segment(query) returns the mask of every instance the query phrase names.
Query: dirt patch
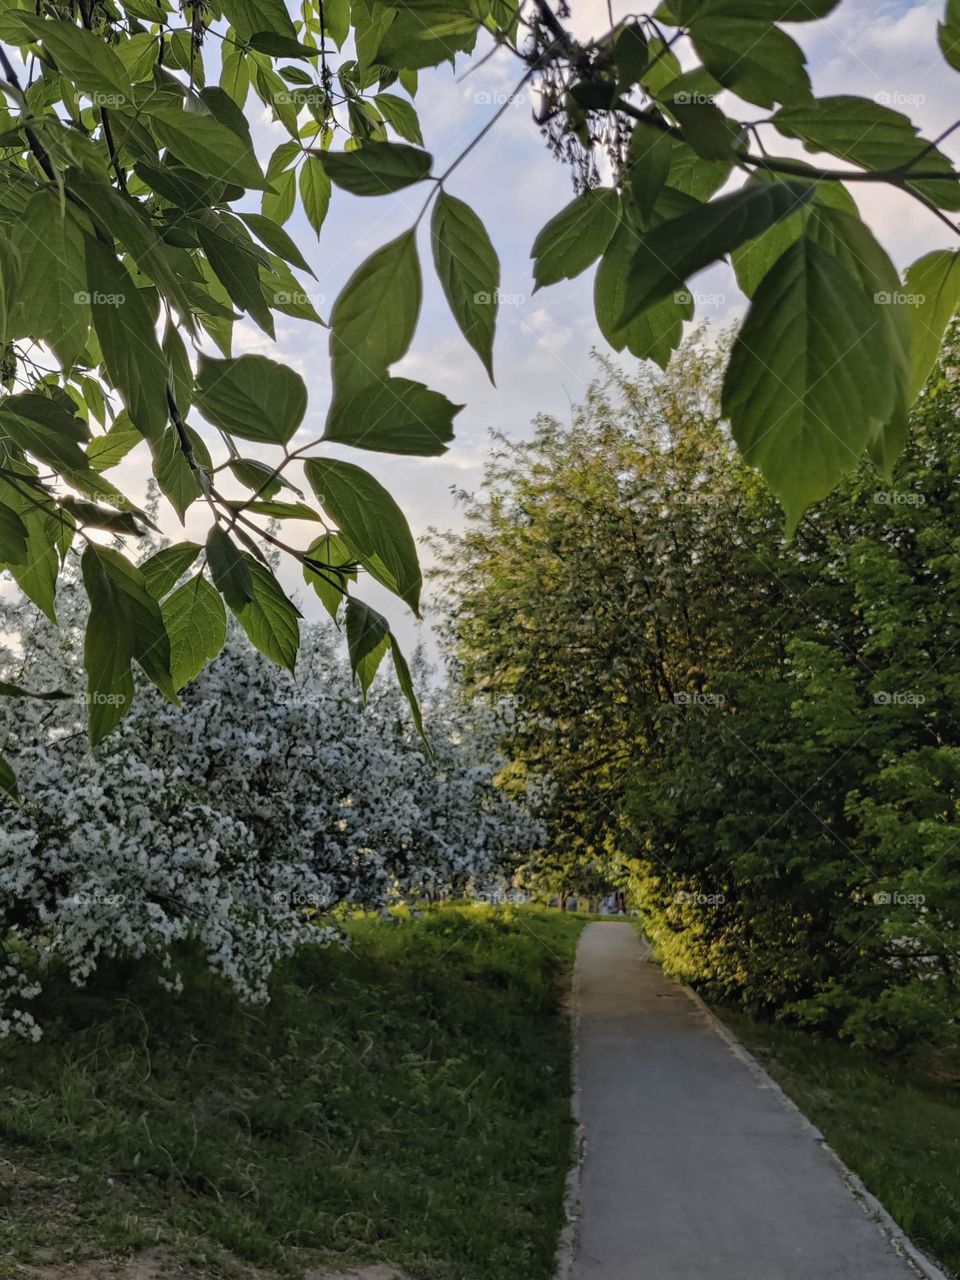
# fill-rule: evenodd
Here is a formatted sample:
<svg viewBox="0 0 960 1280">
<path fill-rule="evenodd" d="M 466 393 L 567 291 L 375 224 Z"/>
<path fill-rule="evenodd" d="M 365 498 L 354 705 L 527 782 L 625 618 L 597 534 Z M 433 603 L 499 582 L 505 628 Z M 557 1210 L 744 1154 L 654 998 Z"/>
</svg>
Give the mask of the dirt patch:
<svg viewBox="0 0 960 1280">
<path fill-rule="evenodd" d="M 204 1273 L 178 1264 L 161 1250 L 145 1250 L 127 1260 L 101 1259 L 76 1264 L 21 1265 L 20 1274 L 33 1280 L 206 1280 Z M 237 1280 L 272 1280 L 268 1274 L 256 1269 L 243 1267 L 236 1270 Z"/>
</svg>

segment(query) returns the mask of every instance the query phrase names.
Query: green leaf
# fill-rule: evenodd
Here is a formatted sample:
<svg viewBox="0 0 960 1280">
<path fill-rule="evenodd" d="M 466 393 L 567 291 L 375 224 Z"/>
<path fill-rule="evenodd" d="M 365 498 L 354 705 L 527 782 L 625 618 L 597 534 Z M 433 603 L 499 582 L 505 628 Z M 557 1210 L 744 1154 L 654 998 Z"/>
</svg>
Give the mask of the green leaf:
<svg viewBox="0 0 960 1280">
<path fill-rule="evenodd" d="M 227 631 L 227 619 L 223 600 L 214 587 L 199 573 L 177 588 L 163 603 L 162 612 L 171 647 L 171 670 L 173 684 L 177 692 L 196 677 L 208 662 L 217 656 L 225 643 Z"/>
<path fill-rule="evenodd" d="M 57 552 L 58 541 L 63 529 L 60 518 L 53 512 L 53 504 L 37 481 L 34 474 L 25 468 L 17 468 L 18 476 L 16 484 L 0 478 L 0 502 L 17 514 L 27 531 L 27 554 L 22 562 L 7 562 L 6 566 L 23 592 L 56 626 L 55 599 L 60 562 Z"/>
<path fill-rule="evenodd" d="M 806 235 L 783 254 L 760 285 L 733 348 L 724 383 L 722 407 L 746 462 L 759 467 L 785 508 L 791 533 L 806 507 L 828 494 L 840 477 L 856 468 L 873 433 L 892 411 L 888 388 L 877 377 L 877 369 L 888 356 L 877 312 L 860 285 L 837 259 Z"/>
<path fill-rule="evenodd" d="M 676 119 L 685 141 L 701 161 L 726 164 L 728 172 L 742 144 L 739 126 L 727 116 L 712 102 L 684 102 L 678 93 L 674 98 L 662 99 L 670 112 Z"/>
<path fill-rule="evenodd" d="M 720 83 L 746 101 L 771 109 L 775 102 L 788 103 L 809 99 L 811 91 L 804 52 L 791 37 L 771 23 L 746 17 L 711 15 L 695 20 L 689 29 L 694 46 L 705 66 Z"/>
<path fill-rule="evenodd" d="M 0 755 L 0 792 L 13 802 L 18 804 L 20 797 L 16 775 L 6 756 Z"/>
<path fill-rule="evenodd" d="M 295 169 L 289 169 L 270 178 L 273 190 L 264 192 L 262 200 L 262 213 L 279 225 L 285 223 L 292 215 L 296 204 L 297 178 Z"/>
<path fill-rule="evenodd" d="M 842 184 L 829 181 L 817 182 L 812 198 L 794 213 L 776 223 L 758 236 L 733 250 L 731 258 L 740 288 L 750 298 L 762 280 L 774 263 L 804 232 L 814 209 L 820 205 L 835 208 L 858 217 L 857 205 Z M 750 185 L 780 181 L 775 174 L 759 171 L 750 177 Z"/>
<path fill-rule="evenodd" d="M 638 121 L 631 134 L 626 175 L 630 191 L 641 214 L 645 217 L 651 216 L 661 191 L 668 178 L 673 151 L 673 140 L 671 136 L 648 121 Z"/>
<path fill-rule="evenodd" d="M 414 233 L 408 231 L 375 252 L 354 273 L 336 300 L 332 311 L 330 344 L 335 398 L 345 398 L 384 375 L 390 365 L 405 354 L 412 339 L 421 305 L 422 283 Z"/>
<path fill-rule="evenodd" d="M 370 54 L 370 61 L 393 69 L 416 70 L 437 65 L 447 60 L 453 60 L 457 52 L 470 52 L 475 44 L 480 18 L 470 12 L 470 8 L 453 0 L 416 0 L 416 3 L 393 3 L 391 11 L 391 21 L 380 34 Z M 354 0 L 353 15 L 356 24 L 358 4 Z"/>
<path fill-rule="evenodd" d="M 264 500 L 268 500 L 275 496 L 287 482 L 277 473 L 274 467 L 255 459 L 237 459 L 230 462 L 230 469 L 236 480 L 242 485 Z"/>
<path fill-rule="evenodd" d="M 302 378 L 289 367 L 259 355 L 246 355 L 232 359 L 215 359 L 200 355 L 195 386 L 195 401 L 201 413 L 213 424 L 234 435 L 260 443 L 287 444 L 303 420 L 307 405 L 307 392 Z"/>
<path fill-rule="evenodd" d="M 617 72 L 618 89 L 621 93 L 639 82 L 649 63 L 649 50 L 647 38 L 642 24 L 635 20 L 622 27 L 616 39 L 613 50 L 613 57 Z"/>
<path fill-rule="evenodd" d="M 55 401 L 38 393 L 28 392 L 0 400 L 0 433 L 39 461 L 47 464 L 59 471 L 84 471 L 87 467 L 87 458 L 78 443 L 87 437 L 86 424 Z"/>
<path fill-rule="evenodd" d="M 601 187 L 587 190 L 577 197 L 543 227 L 537 236 L 531 251 L 534 262 L 535 289 L 577 276 L 594 262 L 604 251 L 617 227 L 619 214 L 619 195 L 613 188 Z"/>
<path fill-rule="evenodd" d="M 119 414 L 107 432 L 92 439 L 87 450 L 87 461 L 96 472 L 103 472 L 115 466 L 143 441 L 143 436 L 133 425 L 125 411 Z"/>
<path fill-rule="evenodd" d="M 71 694 L 62 690 L 38 691 L 27 689 L 15 684 L 0 680 L 0 697 L 28 698 L 43 701 L 63 701 L 70 698 Z"/>
<path fill-rule="evenodd" d="M 179 432 L 172 427 L 165 430 L 159 440 L 150 442 L 153 458 L 153 472 L 160 490 L 173 506 L 182 522 L 189 507 L 203 495 L 197 471 L 191 464 L 184 451 Z M 186 433 L 194 452 L 194 461 L 199 462 L 195 452 L 202 443 L 198 436 L 187 426 Z"/>
<path fill-rule="evenodd" d="M 390 638 L 391 653 L 399 685 L 410 707 L 415 726 L 430 756 L 434 755 L 426 736 L 421 711 L 414 687 L 409 667 L 395 637 L 391 633 Z"/>
<path fill-rule="evenodd" d="M 223 0 L 220 7 L 241 41 L 247 42 L 252 35 L 258 32 L 272 32 L 292 38 L 296 38 L 296 29 L 283 0 Z"/>
<path fill-rule="evenodd" d="M 463 406 L 454 405 L 444 396 L 415 381 L 386 376 L 343 401 L 334 402 L 328 419 L 323 439 L 366 449 L 421 456 L 438 456 L 446 452 L 446 445 L 453 437 L 453 419 Z"/>
<path fill-rule="evenodd" d="M 905 184 L 945 209 L 960 210 L 960 180 L 949 160 L 936 148 L 917 135 L 918 131 L 908 117 L 876 102 L 852 96 L 840 95 L 811 101 L 803 105 L 782 108 L 773 118 L 774 125 L 784 136 L 802 139 L 808 151 L 832 153 L 867 171 L 906 170 L 912 165 L 918 172 L 944 172 L 945 178 L 922 179 Z"/>
<path fill-rule="evenodd" d="M 234 610 L 240 624 L 255 647 L 277 665 L 293 671 L 299 646 L 299 612 L 285 594 L 270 569 L 251 555 L 242 552 L 242 559 L 250 575 L 251 589 L 251 601 Z"/>
<path fill-rule="evenodd" d="M 164 548 L 154 554 L 140 564 L 139 568 L 145 580 L 148 591 L 159 602 L 172 590 L 192 565 L 202 549 L 199 544 L 191 542 L 181 542 Z"/>
<path fill-rule="evenodd" d="M 639 313 L 626 326 L 620 323 L 623 307 L 626 278 L 636 242 L 636 232 L 626 222 L 614 236 L 603 255 L 595 277 L 594 304 L 598 326 L 609 344 L 617 351 L 626 349 L 639 358 L 654 360 L 661 368 L 665 368 L 674 350 L 679 346 L 683 333 L 683 322 L 692 318 L 694 305 L 687 290 L 662 300 Z"/>
<path fill-rule="evenodd" d="M 19 253 L 8 235 L 0 230 L 0 348 L 4 347 L 14 335 L 13 314 L 20 290 L 21 276 L 21 262 Z M 31 282 L 32 287 L 38 287 L 38 282 Z"/>
<path fill-rule="evenodd" d="M 768 185 L 748 186 L 655 227 L 637 240 L 624 288 L 624 309 L 616 327 L 623 328 L 640 312 L 673 293 L 685 292 L 687 278 L 720 258 L 800 207 L 812 194 L 812 185 L 797 183 L 779 183 Z"/>
<path fill-rule="evenodd" d="M 956 70 L 960 71 L 960 0 L 947 0 L 945 21 L 938 25 L 938 38 L 940 47 L 947 62 Z"/>
<path fill-rule="evenodd" d="M 499 260 L 482 222 L 467 204 L 441 191 L 436 201 L 431 224 L 431 234 L 435 266 L 450 308 L 463 335 L 477 353 L 493 382 L 493 346 L 496 322 L 500 276 Z"/>
<path fill-rule="evenodd" d="M 168 301 L 175 307 L 188 332 L 194 332 L 194 323 L 190 303 L 170 259 L 168 249 L 152 226 L 144 217 L 139 203 L 126 197 L 106 184 L 79 176 L 74 170 L 67 174 L 71 191 L 87 208 L 102 227 L 108 230 L 131 256 L 142 273 L 155 282 Z"/>
<path fill-rule="evenodd" d="M 78 527 L 103 529 L 121 535 L 143 536 L 145 531 L 138 522 L 133 512 L 113 510 L 94 503 L 76 499 L 69 495 L 61 500 L 60 508 L 73 519 Z"/>
<path fill-rule="evenodd" d="M 86 237 L 86 252 L 89 296 L 94 326 L 100 345 L 108 378 L 121 395 L 131 420 L 148 440 L 157 441 L 162 434 L 168 417 L 166 361 L 157 341 L 152 317 L 126 269 L 111 250 L 92 237 Z"/>
<path fill-rule="evenodd" d="M 183 164 L 203 175 L 249 188 L 265 189 L 268 184 L 259 166 L 249 138 L 236 132 L 214 116 L 188 112 L 166 102 L 149 105 L 149 122 L 158 142 L 169 149 Z"/>
<path fill-rule="evenodd" d="M 12 242 L 19 252 L 23 278 L 31 282 L 31 287 L 20 292 L 13 321 L 16 333 L 49 341 L 66 370 L 73 366 L 85 346 L 90 324 L 86 258 L 83 232 L 75 210 L 68 203 L 62 208 L 55 191 L 48 189 L 36 192 L 27 203 L 23 216 L 12 227 Z"/>
<path fill-rule="evenodd" d="M 227 533 L 215 524 L 209 531 L 206 546 L 206 554 L 214 584 L 223 595 L 228 605 L 236 613 L 253 600 L 253 584 L 246 558 Z"/>
<path fill-rule="evenodd" d="M 271 338 L 275 338 L 274 323 L 270 308 L 265 299 L 260 277 L 261 260 L 258 252 L 253 252 L 253 242 L 239 223 L 228 220 L 227 216 L 206 211 L 197 224 L 198 236 L 211 268 L 233 302 L 248 313 Z"/>
<path fill-rule="evenodd" d="M 126 70 L 117 55 L 101 36 L 85 30 L 66 20 L 40 18 L 20 11 L 15 18 L 33 40 L 41 40 L 46 51 L 52 54 L 62 72 L 84 92 L 90 95 L 105 95 L 110 100 L 104 105 L 119 106 L 132 100 L 132 89 Z"/>
<path fill-rule="evenodd" d="M 432 155 L 422 150 L 405 144 L 382 142 L 371 142 L 351 152 L 325 152 L 315 153 L 327 175 L 334 184 L 355 195 L 370 196 L 394 192 L 424 179 L 429 173 L 432 163 Z"/>
<path fill-rule="evenodd" d="M 268 217 L 254 213 L 242 213 L 238 215 L 260 241 L 272 252 L 311 276 L 315 274 L 295 243 L 282 227 Z"/>
<path fill-rule="evenodd" d="M 28 551 L 27 543 L 28 531 L 22 519 L 12 508 L 0 503 L 0 563 L 22 565 L 27 561 Z"/>
<path fill-rule="evenodd" d="M 403 513 L 391 495 L 369 474 L 353 464 L 331 459 L 309 459 L 305 465 L 307 478 L 321 504 L 338 526 L 341 533 L 358 558 L 375 578 L 405 601 L 417 614 L 422 580 L 414 541 Z"/>
<path fill-rule="evenodd" d="M 348 649 L 352 668 L 358 679 L 364 703 L 371 683 L 388 647 L 390 638 L 389 625 L 382 615 L 356 598 L 351 597 L 347 600 L 345 622 Z"/>
<path fill-rule="evenodd" d="M 381 93 L 374 96 L 374 101 L 384 119 L 400 137 L 421 147 L 423 146 L 423 139 L 416 111 L 412 104 L 405 99 L 391 93 Z"/>
<path fill-rule="evenodd" d="M 326 34 L 336 43 L 338 49 L 342 48 L 350 32 L 351 19 L 350 8 L 350 0 L 325 0 L 324 7 L 324 18 Z"/>
<path fill-rule="evenodd" d="M 301 167 L 299 177 L 299 188 L 304 210 L 310 223 L 318 237 L 328 209 L 331 195 L 331 180 L 317 156 L 308 153 Z"/>
<path fill-rule="evenodd" d="M 907 269 L 903 290 L 908 299 L 914 300 L 911 306 L 911 368 L 908 397 L 911 404 L 920 392 L 936 362 L 947 325 L 960 307 L 960 253 L 943 250 L 924 255 Z"/>
<path fill-rule="evenodd" d="M 88 544 L 82 556 L 83 581 L 91 605 L 84 644 L 84 664 L 88 678 L 88 719 L 91 744 L 95 746 L 125 715 L 134 694 L 131 661 L 135 657 L 146 674 L 170 700 L 177 701 L 170 674 L 170 647 L 159 606 L 147 590 L 143 575 L 120 554 L 111 549 Z"/>
<path fill-rule="evenodd" d="M 313 588 L 326 610 L 335 621 L 341 604 L 345 598 L 348 584 L 357 580 L 356 555 L 339 534 L 327 533 L 315 540 L 307 550 L 303 571 L 304 581 Z"/>
</svg>

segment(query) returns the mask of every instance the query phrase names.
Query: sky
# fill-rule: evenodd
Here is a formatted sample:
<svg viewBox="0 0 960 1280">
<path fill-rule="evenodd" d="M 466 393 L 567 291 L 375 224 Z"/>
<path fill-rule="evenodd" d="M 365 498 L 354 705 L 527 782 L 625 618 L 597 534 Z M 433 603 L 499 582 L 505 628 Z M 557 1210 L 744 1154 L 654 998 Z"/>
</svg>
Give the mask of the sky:
<svg viewBox="0 0 960 1280">
<path fill-rule="evenodd" d="M 572 174 L 551 155 L 532 117 L 533 98 L 521 90 L 497 124 L 448 181 L 448 191 L 469 203 L 483 220 L 501 259 L 501 298 L 495 354 L 495 388 L 456 327 L 433 273 L 427 218 L 419 230 L 424 282 L 423 310 L 411 350 L 392 372 L 419 380 L 465 406 L 456 420 L 456 439 L 443 458 L 403 458 L 341 448 L 328 451 L 365 466 L 385 484 L 404 509 L 416 538 L 432 527 L 456 527 L 462 520 L 453 492 L 478 489 L 491 428 L 522 439 L 538 412 L 566 419 L 592 379 L 593 350 L 606 348 L 592 314 L 592 269 L 579 278 L 533 293 L 530 247 L 539 229 L 573 197 Z M 806 52 L 815 95 L 857 93 L 906 113 L 931 140 L 955 122 L 960 78 L 943 60 L 935 38 L 945 0 L 843 0 L 829 19 L 788 27 Z M 319 242 L 299 209 L 286 225 L 317 275 L 304 285 L 320 314 L 327 318 L 337 293 L 364 258 L 414 223 L 426 195 L 415 186 L 388 198 L 358 198 L 336 190 Z M 464 78 L 472 60 L 421 73 L 417 104 L 426 147 L 435 157 L 434 172 L 442 172 L 510 96 L 524 67 L 505 49 Z M 255 351 L 292 364 L 307 381 L 310 409 L 293 446 L 320 436 L 330 391 L 326 329 L 278 315 L 276 345 L 245 319 L 235 326 L 234 355 Z M 932 249 L 956 247 L 948 228 L 908 197 L 866 184 L 854 191 L 862 213 L 900 268 Z M 695 319 L 720 329 L 741 315 L 745 306 L 730 268 L 719 264 L 698 276 L 692 290 L 703 298 Z M 407 609 L 375 585 L 364 582 L 362 596 L 383 610 L 408 649 L 420 634 Z M 570 26 L 578 37 L 607 30 L 607 2 L 571 0 Z M 147 475 L 145 451 L 139 450 L 110 475 L 131 498 L 143 497 Z M 262 162 L 287 135 L 263 110 L 253 120 L 255 143 Z M 287 565 L 280 574 L 286 588 L 299 591 L 306 616 L 320 615 L 319 601 L 305 597 L 297 566 Z M 799 144 L 776 138 L 779 154 L 806 155 Z M 205 512 L 187 521 L 188 536 L 205 533 Z M 960 131 L 941 148 L 960 161 Z M 316 526 L 288 527 L 305 546 Z M 718 101 L 736 114 L 741 105 L 727 94 Z M 636 10 L 614 0 L 614 18 Z M 183 538 L 172 515 L 164 531 Z M 746 106 L 743 118 L 756 119 L 762 109 Z M 685 66 L 695 60 L 678 49 Z M 247 107 L 260 108 L 252 94 Z"/>
</svg>

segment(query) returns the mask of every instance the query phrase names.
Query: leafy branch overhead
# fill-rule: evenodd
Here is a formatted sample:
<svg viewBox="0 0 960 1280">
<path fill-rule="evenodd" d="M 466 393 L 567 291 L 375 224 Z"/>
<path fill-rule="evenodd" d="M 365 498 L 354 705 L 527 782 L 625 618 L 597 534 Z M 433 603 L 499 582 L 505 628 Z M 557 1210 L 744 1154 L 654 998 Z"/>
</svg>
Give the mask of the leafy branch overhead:
<svg viewBox="0 0 960 1280">
<path fill-rule="evenodd" d="M 0 376 L 0 564 L 51 618 L 60 566 L 79 542 L 90 609 L 85 651 L 93 742 L 121 719 L 133 695 L 134 663 L 171 699 L 222 647 L 229 609 L 255 646 L 286 668 L 296 663 L 299 621 L 261 547 L 293 557 L 326 609 L 343 620 L 358 679 L 365 691 L 387 651 L 412 702 L 410 675 L 386 621 L 356 594 L 371 577 L 417 612 L 421 579 L 413 537 L 398 505 L 362 466 L 329 455 L 327 445 L 431 457 L 447 449 L 459 406 L 426 385 L 391 372 L 414 340 L 423 292 L 420 227 L 454 322 L 493 379 L 500 266 L 479 214 L 448 189 L 457 169 L 507 109 L 500 105 L 450 165 L 438 173 L 415 108 L 419 76 L 472 53 L 517 60 L 519 85 L 534 89 L 535 123 L 574 170 L 575 196 L 534 238 L 533 277 L 539 289 L 596 267 L 596 322 L 613 347 L 665 365 L 695 310 L 689 282 L 697 272 L 729 257 L 750 304 L 727 368 L 723 405 L 744 457 L 761 468 L 786 509 L 789 527 L 867 453 L 889 468 L 903 442 L 907 410 L 922 387 L 960 293 L 957 252 L 947 248 L 913 265 L 905 285 L 860 215 L 850 190 L 869 182 L 895 188 L 955 230 L 960 182 L 941 145 L 892 108 L 851 96 L 816 98 L 792 24 L 826 20 L 839 0 L 672 0 L 582 42 L 545 0 L 303 0 L 295 13 L 281 0 L 233 0 L 175 7 L 166 0 L 80 0 L 76 9 L 6 0 L 0 6 Z M 332 199 L 375 198 L 420 187 L 422 212 L 356 267 L 325 322 L 312 303 L 304 250 L 284 228 L 298 204 L 319 237 Z M 232 355 L 232 326 L 242 314 L 274 338 L 276 313 L 327 329 L 333 391 L 324 427 L 310 440 L 307 388 L 297 371 L 264 356 Z M 158 487 L 181 519 L 195 506 L 208 516 L 204 543 L 180 542 L 137 566 L 129 544 L 150 521 L 105 475 L 137 447 L 150 457 Z M 288 135 L 262 164 L 250 134 L 262 103 Z M 938 34 L 945 59 L 960 70 L 960 0 L 949 0 Z M 283 526 L 316 525 L 301 545 Z M 613 179 L 598 178 L 605 153 Z"/>
</svg>

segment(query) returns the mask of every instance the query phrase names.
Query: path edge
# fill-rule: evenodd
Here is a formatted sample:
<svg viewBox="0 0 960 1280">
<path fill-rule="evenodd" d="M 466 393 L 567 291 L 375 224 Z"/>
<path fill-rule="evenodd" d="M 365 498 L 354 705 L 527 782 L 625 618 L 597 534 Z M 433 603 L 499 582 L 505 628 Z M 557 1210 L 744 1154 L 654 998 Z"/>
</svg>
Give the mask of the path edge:
<svg viewBox="0 0 960 1280">
<path fill-rule="evenodd" d="M 574 1123 L 571 1145 L 572 1162 L 566 1175 L 563 1204 L 563 1224 L 558 1240 L 554 1262 L 554 1280 L 570 1280 L 577 1249 L 581 1198 L 582 1173 L 586 1151 L 586 1132 L 581 1113 L 582 1085 L 580 1067 L 581 978 L 580 945 L 586 926 L 578 937 L 572 973 L 568 1007 L 571 1042 L 570 1057 L 570 1113 Z"/>
<path fill-rule="evenodd" d="M 871 1218 L 903 1260 L 924 1280 L 950 1280 L 947 1274 L 914 1243 L 876 1196 L 871 1193 L 857 1174 L 851 1170 L 831 1146 L 824 1135 L 746 1047 L 695 990 L 683 983 L 678 983 L 711 1029 L 756 1078 L 761 1087 L 768 1090 L 789 1110 L 797 1115 L 802 1125 L 811 1135 L 826 1155 L 866 1215 Z M 557 1280 L 567 1280 L 566 1276 L 557 1275 Z"/>
</svg>

